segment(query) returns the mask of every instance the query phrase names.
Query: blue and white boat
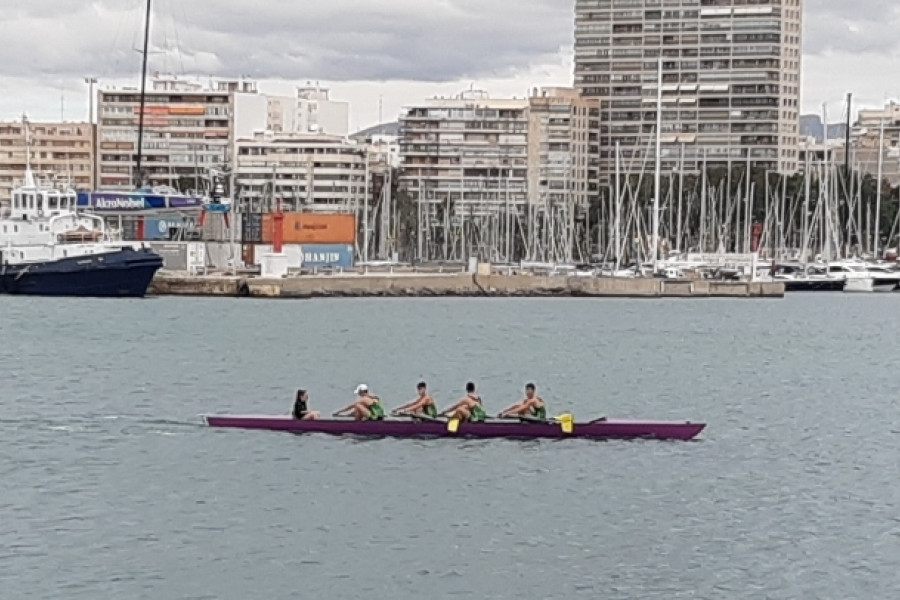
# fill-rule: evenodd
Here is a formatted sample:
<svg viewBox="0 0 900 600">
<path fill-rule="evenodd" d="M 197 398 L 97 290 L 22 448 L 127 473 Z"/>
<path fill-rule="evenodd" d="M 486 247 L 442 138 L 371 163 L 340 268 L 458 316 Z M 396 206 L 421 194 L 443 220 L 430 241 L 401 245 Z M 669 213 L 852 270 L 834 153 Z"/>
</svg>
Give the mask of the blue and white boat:
<svg viewBox="0 0 900 600">
<path fill-rule="evenodd" d="M 77 193 L 70 189 L 61 190 L 39 183 L 29 167 L 26 171 L 24 186 L 13 190 L 9 215 L 0 219 L 0 293 L 47 296 L 144 297 L 156 272 L 163 266 L 163 259 L 148 246 L 138 242 L 123 242 L 120 235 L 107 229 L 101 216 L 77 212 Z"/>
</svg>

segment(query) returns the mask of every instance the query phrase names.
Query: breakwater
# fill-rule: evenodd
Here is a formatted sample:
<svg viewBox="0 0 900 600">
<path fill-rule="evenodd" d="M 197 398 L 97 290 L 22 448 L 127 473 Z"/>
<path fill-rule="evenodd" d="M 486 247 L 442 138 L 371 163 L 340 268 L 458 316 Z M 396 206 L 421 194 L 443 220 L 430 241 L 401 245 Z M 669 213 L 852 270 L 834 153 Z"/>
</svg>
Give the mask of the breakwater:
<svg viewBox="0 0 900 600">
<path fill-rule="evenodd" d="M 370 297 L 435 297 L 458 296 L 533 297 L 617 297 L 646 298 L 782 298 L 785 292 L 783 283 L 759 282 L 735 282 L 704 280 L 674 280 L 643 278 L 613 278 L 459 273 L 445 274 L 380 274 L 319 275 L 278 278 L 244 277 L 210 275 L 196 276 L 162 273 L 154 279 L 149 291 L 151 295 L 216 296 L 271 298 Z"/>
</svg>

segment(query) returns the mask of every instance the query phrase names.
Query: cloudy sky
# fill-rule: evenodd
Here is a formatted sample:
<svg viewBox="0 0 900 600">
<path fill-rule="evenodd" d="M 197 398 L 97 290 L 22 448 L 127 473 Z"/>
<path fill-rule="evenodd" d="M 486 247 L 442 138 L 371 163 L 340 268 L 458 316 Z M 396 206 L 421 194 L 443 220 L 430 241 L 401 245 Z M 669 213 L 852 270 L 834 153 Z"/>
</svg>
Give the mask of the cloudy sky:
<svg viewBox="0 0 900 600">
<path fill-rule="evenodd" d="M 385 121 L 394 119 L 402 105 L 436 95 L 449 95 L 473 85 L 496 95 L 524 95 L 531 86 L 572 84 L 573 0 L 339 0 L 291 2 L 284 0 L 154 0 L 149 70 L 206 77 L 247 75 L 260 81 L 262 92 L 290 93 L 294 84 L 317 80 L 330 87 L 335 98 L 352 102 L 352 129 L 377 123 L 381 97 Z M 0 0 L 0 119 L 18 118 L 24 110 L 33 119 L 86 119 L 88 94 L 84 76 L 98 77 L 102 85 L 136 84 L 139 72 L 144 0 Z M 844 94 L 852 90 L 860 105 L 875 105 L 900 96 L 900 6 L 899 0 L 805 0 L 804 111 L 820 113 L 822 102 L 828 102 L 830 115 L 839 115 Z"/>
</svg>

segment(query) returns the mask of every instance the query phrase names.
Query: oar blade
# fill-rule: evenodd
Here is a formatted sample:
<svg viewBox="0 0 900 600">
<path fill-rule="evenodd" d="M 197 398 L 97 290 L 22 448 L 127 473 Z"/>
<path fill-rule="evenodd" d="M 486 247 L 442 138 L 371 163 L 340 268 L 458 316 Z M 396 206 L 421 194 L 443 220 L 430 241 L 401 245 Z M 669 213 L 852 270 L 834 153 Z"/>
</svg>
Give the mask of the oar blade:
<svg viewBox="0 0 900 600">
<path fill-rule="evenodd" d="M 555 419 L 560 425 L 562 431 L 566 434 L 572 434 L 574 430 L 574 416 L 569 413 L 565 413 L 555 417 Z"/>
</svg>

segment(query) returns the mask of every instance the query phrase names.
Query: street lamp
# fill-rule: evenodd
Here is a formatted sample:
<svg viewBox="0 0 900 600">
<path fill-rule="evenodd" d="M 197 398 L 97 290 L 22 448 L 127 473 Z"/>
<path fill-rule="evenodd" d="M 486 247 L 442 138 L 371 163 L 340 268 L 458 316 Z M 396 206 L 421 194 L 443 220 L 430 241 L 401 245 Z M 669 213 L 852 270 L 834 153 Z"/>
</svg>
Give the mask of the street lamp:
<svg viewBox="0 0 900 600">
<path fill-rule="evenodd" d="M 91 161 L 91 187 L 96 189 L 98 180 L 97 165 L 97 143 L 96 128 L 94 116 L 94 86 L 99 81 L 94 77 L 85 77 L 83 82 L 89 85 L 89 110 L 88 121 L 91 133 L 91 147 L 90 151 Z"/>
</svg>

